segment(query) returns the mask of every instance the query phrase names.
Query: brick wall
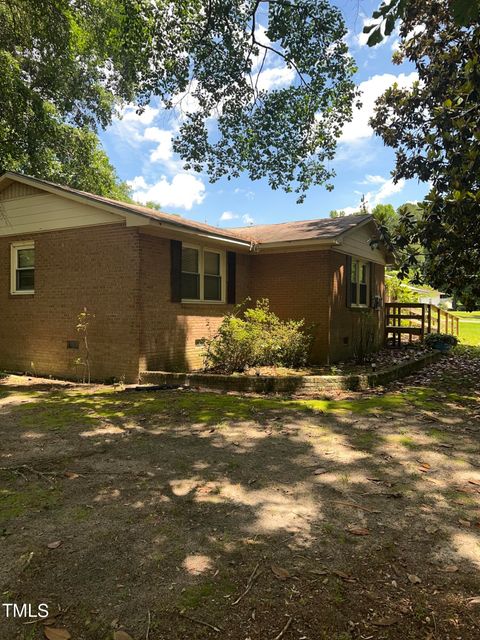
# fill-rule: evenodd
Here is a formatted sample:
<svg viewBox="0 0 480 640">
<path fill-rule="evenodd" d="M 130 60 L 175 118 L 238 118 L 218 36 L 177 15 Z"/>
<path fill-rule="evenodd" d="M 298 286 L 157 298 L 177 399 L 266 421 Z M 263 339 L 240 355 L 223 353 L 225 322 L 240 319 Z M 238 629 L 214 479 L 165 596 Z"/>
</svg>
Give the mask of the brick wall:
<svg viewBox="0 0 480 640">
<path fill-rule="evenodd" d="M 347 290 L 346 279 L 346 268 L 347 256 L 338 252 L 330 251 L 331 274 L 332 280 L 332 294 L 330 342 L 330 351 L 331 363 L 344 360 L 353 356 L 355 341 L 358 340 L 363 324 L 363 331 L 371 325 L 374 332 L 375 340 L 374 348 L 378 348 L 382 345 L 384 332 L 383 327 L 383 309 L 375 310 L 370 309 L 366 311 L 347 307 L 346 294 Z M 373 287 L 370 295 L 380 295 L 383 301 L 384 291 L 384 265 L 370 263 L 373 270 L 371 283 Z"/>
<path fill-rule="evenodd" d="M 162 370 L 181 371 L 199 368 L 203 365 L 203 348 L 196 341 L 212 336 L 224 316 L 233 306 L 225 304 L 171 303 L 170 280 L 170 240 L 142 234 L 140 238 L 141 278 L 141 325 L 140 370 Z M 248 296 L 249 267 L 250 255 L 237 253 L 236 278 L 236 298 L 238 303 Z"/>
<path fill-rule="evenodd" d="M 329 251 L 306 251 L 306 252 L 275 254 L 259 254 L 252 256 L 250 294 L 253 300 L 264 298 L 269 298 L 271 308 L 281 319 L 305 319 L 307 326 L 312 326 L 314 334 L 311 356 L 312 362 L 319 363 L 328 360 L 329 344 L 330 301 L 331 293 L 330 285 L 331 281 Z"/>
<path fill-rule="evenodd" d="M 94 316 L 89 327 L 92 378 L 102 380 L 114 376 L 131 381 L 138 378 L 139 338 L 138 300 L 139 268 L 138 231 L 119 224 L 0 238 L 0 367 L 5 370 L 22 371 L 72 378 L 76 377 L 78 371 L 73 360 L 84 355 L 82 349 L 67 349 L 67 340 L 79 340 L 76 325 L 77 316 L 85 305 Z M 17 240 L 35 240 L 35 293 L 31 295 L 10 295 L 10 244 Z"/>
</svg>

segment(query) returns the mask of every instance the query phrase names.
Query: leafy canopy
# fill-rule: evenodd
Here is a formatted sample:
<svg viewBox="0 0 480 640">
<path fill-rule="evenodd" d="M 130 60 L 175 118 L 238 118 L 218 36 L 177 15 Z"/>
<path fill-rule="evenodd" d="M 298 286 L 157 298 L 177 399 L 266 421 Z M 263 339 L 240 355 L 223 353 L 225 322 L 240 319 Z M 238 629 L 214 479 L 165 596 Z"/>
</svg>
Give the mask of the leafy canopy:
<svg viewBox="0 0 480 640">
<path fill-rule="evenodd" d="M 415 64 L 419 80 L 410 88 L 391 87 L 379 99 L 371 125 L 385 143 L 396 150 L 396 165 L 393 173 L 394 179 L 417 178 L 432 185 L 432 189 L 421 206 L 421 216 L 407 209 L 402 214 L 394 242 L 403 255 L 402 273 L 416 271 L 416 280 L 427 282 L 437 288 L 460 298 L 470 308 L 480 302 L 480 136 L 478 125 L 480 118 L 480 23 L 476 21 L 460 26 L 446 1 L 440 0 L 426 0 L 421 3 L 407 3 L 400 27 L 401 44 L 395 62 L 407 59 Z"/>
<path fill-rule="evenodd" d="M 207 171 L 212 181 L 246 172 L 251 179 L 267 178 L 272 187 L 297 191 L 300 201 L 311 184 L 329 184 L 334 172 L 328 167 L 343 123 L 350 118 L 356 91 L 352 78 L 355 68 L 343 38 L 346 30 L 340 11 L 325 0 L 277 0 L 265 3 L 258 0 L 135 0 L 0 0 L 0 125 L 1 133 L 0 168 L 16 168 L 45 177 L 62 176 L 62 181 L 72 184 L 73 174 L 61 168 L 70 161 L 65 142 L 70 136 L 79 144 L 69 125 L 83 132 L 82 149 L 96 155 L 87 131 L 106 126 L 123 103 L 136 103 L 140 112 L 154 97 L 171 110 L 182 105 L 185 109 L 174 145 L 188 168 Z M 290 86 L 266 86 L 263 72 L 268 68 L 279 76 L 294 80 Z M 82 175 L 82 165 L 77 162 L 76 171 Z"/>
</svg>

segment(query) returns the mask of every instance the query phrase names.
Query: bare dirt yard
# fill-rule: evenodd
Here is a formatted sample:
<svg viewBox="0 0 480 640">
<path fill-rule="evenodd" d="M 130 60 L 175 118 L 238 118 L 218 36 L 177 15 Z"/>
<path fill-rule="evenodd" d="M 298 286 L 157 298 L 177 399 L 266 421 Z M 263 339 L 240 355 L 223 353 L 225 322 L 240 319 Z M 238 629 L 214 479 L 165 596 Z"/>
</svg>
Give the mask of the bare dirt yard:
<svg viewBox="0 0 480 640">
<path fill-rule="evenodd" d="M 50 617 L 46 625 L 37 619 L 6 617 L 5 606 L 0 612 L 0 640 L 56 638 L 79 640 L 143 639 L 325 640 L 374 639 L 471 640 L 480 638 L 480 358 L 468 349 L 446 358 L 414 377 L 383 390 L 317 399 L 244 397 L 191 391 L 139 391 L 80 386 L 7 376 L 0 388 L 0 603 L 48 604 Z M 69 631 L 59 636 L 51 628 Z"/>
</svg>

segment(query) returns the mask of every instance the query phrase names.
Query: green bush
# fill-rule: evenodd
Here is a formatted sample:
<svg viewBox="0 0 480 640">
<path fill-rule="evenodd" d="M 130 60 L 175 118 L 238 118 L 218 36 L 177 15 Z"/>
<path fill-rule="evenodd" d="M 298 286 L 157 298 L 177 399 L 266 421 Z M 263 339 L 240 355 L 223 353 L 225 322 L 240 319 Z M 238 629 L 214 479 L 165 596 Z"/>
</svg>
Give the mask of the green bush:
<svg viewBox="0 0 480 640">
<path fill-rule="evenodd" d="M 435 348 L 435 345 L 439 343 L 446 344 L 452 346 L 456 346 L 459 342 L 457 337 L 453 335 L 449 334 L 441 333 L 432 333 L 426 335 L 424 339 L 425 345 L 430 348 Z"/>
<path fill-rule="evenodd" d="M 305 330 L 304 320 L 292 320 L 282 321 L 270 310 L 268 298 L 256 302 L 255 307 L 242 310 L 245 303 L 236 307 L 232 313 L 225 316 L 214 338 L 206 340 L 205 365 L 206 369 L 224 373 L 238 372 L 254 366 L 282 366 L 295 368 L 305 365 L 307 360 L 312 338 Z"/>
</svg>

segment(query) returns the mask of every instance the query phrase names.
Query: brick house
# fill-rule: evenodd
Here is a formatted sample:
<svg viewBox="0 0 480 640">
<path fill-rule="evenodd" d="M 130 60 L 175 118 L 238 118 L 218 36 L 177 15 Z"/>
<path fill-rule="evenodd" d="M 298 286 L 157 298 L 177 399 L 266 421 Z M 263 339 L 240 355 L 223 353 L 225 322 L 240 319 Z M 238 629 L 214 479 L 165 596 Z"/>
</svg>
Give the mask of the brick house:
<svg viewBox="0 0 480 640">
<path fill-rule="evenodd" d="M 76 328 L 77 316 L 85 306 L 93 316 L 89 329 L 92 375 L 97 381 L 115 378 L 135 382 L 143 370 L 191 370 L 202 366 L 202 339 L 213 334 L 223 315 L 244 299 L 268 298 L 272 309 L 282 318 L 303 318 L 315 328 L 311 359 L 313 363 L 335 362 L 351 356 L 366 317 L 374 329 L 375 347 L 383 341 L 384 268 L 389 256 L 376 239 L 378 231 L 370 215 L 255 226 L 239 229 L 221 229 L 136 205 L 119 202 L 11 172 L 0 175 L 0 369 L 71 378 L 77 375 L 75 362 L 83 353 Z"/>
</svg>

